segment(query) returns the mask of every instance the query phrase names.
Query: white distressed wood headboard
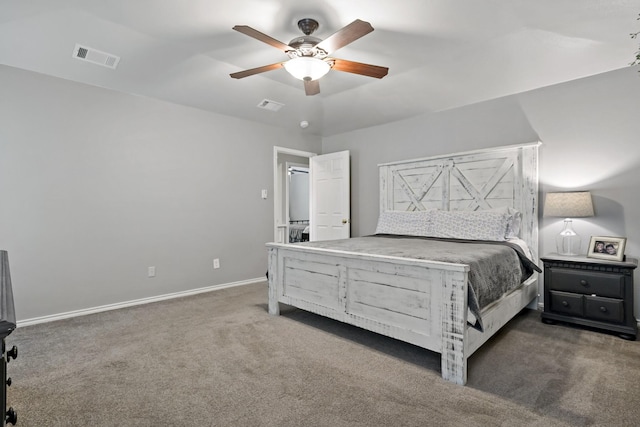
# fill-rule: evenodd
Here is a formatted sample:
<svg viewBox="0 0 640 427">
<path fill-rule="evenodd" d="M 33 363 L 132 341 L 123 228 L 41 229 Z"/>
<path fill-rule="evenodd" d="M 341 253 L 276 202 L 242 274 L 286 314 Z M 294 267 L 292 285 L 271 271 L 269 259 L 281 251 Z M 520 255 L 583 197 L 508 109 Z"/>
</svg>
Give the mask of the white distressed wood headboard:
<svg viewBox="0 0 640 427">
<path fill-rule="evenodd" d="M 540 142 L 510 146 L 387 163 L 378 165 L 380 177 L 380 212 L 422 210 L 429 208 L 435 208 L 443 210 L 466 210 L 471 211 L 508 206 L 516 209 L 522 213 L 522 221 L 520 235 L 532 251 L 535 261 L 538 255 L 538 149 Z"/>
</svg>

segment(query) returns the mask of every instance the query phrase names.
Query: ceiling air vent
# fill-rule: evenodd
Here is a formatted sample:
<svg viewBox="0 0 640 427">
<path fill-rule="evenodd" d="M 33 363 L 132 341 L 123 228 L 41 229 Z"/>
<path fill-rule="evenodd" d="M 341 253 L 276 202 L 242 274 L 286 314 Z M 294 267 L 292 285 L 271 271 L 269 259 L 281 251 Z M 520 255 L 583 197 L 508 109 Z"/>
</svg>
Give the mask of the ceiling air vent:
<svg viewBox="0 0 640 427">
<path fill-rule="evenodd" d="M 120 57 L 115 55 L 100 51 L 96 49 L 78 44 L 76 44 L 73 53 L 73 57 L 77 59 L 93 63 L 94 64 L 103 66 L 108 68 L 115 69 L 119 63 Z"/>
<path fill-rule="evenodd" d="M 284 104 L 270 100 L 266 99 L 264 99 L 256 106 L 259 108 L 268 110 L 276 112 L 280 110 L 284 105 Z"/>
</svg>

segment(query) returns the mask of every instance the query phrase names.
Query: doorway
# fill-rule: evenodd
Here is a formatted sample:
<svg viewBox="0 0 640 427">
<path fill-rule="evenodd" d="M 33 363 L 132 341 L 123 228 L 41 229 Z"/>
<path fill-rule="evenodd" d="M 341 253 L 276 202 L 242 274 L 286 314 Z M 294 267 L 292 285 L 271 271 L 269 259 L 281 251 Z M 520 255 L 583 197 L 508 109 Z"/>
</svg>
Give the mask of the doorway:
<svg viewBox="0 0 640 427">
<path fill-rule="evenodd" d="M 289 176 L 288 171 L 289 165 L 295 164 L 301 167 L 309 167 L 309 228 L 308 239 L 312 241 L 349 238 L 351 225 L 350 214 L 350 157 L 349 150 L 345 151 L 320 155 L 313 153 L 275 146 L 274 154 L 274 243 L 289 243 L 291 226 L 290 222 L 289 187 Z"/>
</svg>

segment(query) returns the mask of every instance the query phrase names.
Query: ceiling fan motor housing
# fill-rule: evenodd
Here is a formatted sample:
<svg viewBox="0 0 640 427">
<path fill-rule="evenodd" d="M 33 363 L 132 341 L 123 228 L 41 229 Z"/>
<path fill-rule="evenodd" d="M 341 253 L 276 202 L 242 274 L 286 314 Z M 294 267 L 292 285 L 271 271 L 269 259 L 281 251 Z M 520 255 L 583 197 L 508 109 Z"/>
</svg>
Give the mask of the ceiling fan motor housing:
<svg viewBox="0 0 640 427">
<path fill-rule="evenodd" d="M 314 47 L 323 40 L 312 36 L 301 36 L 293 39 L 289 42 L 289 46 L 294 49 L 286 53 L 292 58 L 302 56 L 312 56 L 322 58 L 328 56 L 326 51 Z"/>
<path fill-rule="evenodd" d="M 293 48 L 293 50 L 287 52 L 290 58 L 294 58 L 302 56 L 306 56 L 315 57 L 319 59 L 325 58 L 328 54 L 324 49 L 314 48 L 323 40 L 321 39 L 310 35 L 320 26 L 316 20 L 309 18 L 305 18 L 298 21 L 298 27 L 305 35 L 294 38 L 289 42 L 289 46 Z"/>
</svg>

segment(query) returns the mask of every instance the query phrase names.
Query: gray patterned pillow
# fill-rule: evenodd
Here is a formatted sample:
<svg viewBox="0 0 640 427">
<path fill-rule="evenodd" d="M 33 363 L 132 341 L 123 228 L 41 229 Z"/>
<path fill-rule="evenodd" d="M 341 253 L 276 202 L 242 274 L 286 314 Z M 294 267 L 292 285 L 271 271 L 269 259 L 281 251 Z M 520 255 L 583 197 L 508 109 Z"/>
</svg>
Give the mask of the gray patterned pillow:
<svg viewBox="0 0 640 427">
<path fill-rule="evenodd" d="M 433 229 L 431 215 L 435 210 L 427 210 L 425 211 L 389 211 L 381 212 L 379 218 L 376 230 L 376 234 L 390 234 L 401 235 L 424 236 L 430 236 Z"/>
<path fill-rule="evenodd" d="M 522 213 L 512 207 L 508 207 L 504 207 L 494 208 L 487 211 L 507 213 L 508 217 L 508 222 L 506 234 L 506 239 L 512 239 L 519 238 L 522 218 Z"/>
<path fill-rule="evenodd" d="M 506 238 L 508 239 L 515 238 L 519 238 L 522 219 L 522 213 L 512 208 L 509 208 L 509 216 L 510 214 L 509 223 L 507 229 Z"/>
<path fill-rule="evenodd" d="M 475 240 L 505 241 L 507 230 L 510 220 L 510 215 L 506 212 L 502 212 L 486 210 L 484 211 L 435 211 L 433 214 L 433 237 Z"/>
</svg>

